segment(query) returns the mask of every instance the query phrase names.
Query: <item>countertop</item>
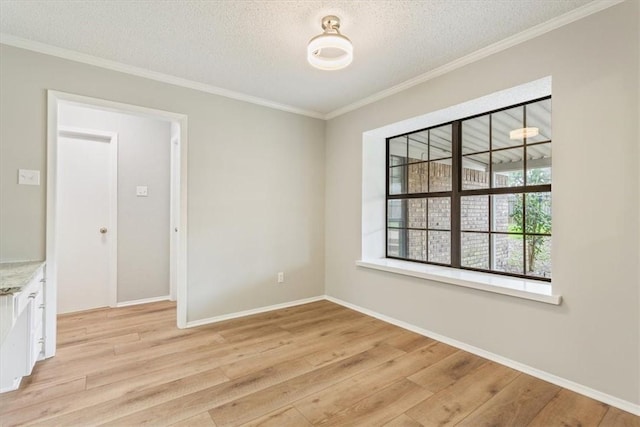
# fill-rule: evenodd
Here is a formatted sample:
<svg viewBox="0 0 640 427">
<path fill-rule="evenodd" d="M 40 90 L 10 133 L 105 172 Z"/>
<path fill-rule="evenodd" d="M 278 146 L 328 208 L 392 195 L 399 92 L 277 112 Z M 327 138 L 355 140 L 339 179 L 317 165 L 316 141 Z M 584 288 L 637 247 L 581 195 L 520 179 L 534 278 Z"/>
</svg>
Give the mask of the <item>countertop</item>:
<svg viewBox="0 0 640 427">
<path fill-rule="evenodd" d="M 44 261 L 25 261 L 21 262 L 14 262 L 0 263 L 0 290 L 7 288 L 15 288 L 7 294 L 10 294 L 20 292 L 22 288 L 27 284 L 44 264 Z"/>
<path fill-rule="evenodd" d="M 33 278 L 44 265 L 44 261 L 25 261 L 23 262 L 12 262 L 0 263 L 0 291 L 4 290 L 8 292 L 0 295 L 0 345 L 2 345 L 13 326 L 17 317 L 20 313 L 16 312 L 15 297 Z"/>
</svg>

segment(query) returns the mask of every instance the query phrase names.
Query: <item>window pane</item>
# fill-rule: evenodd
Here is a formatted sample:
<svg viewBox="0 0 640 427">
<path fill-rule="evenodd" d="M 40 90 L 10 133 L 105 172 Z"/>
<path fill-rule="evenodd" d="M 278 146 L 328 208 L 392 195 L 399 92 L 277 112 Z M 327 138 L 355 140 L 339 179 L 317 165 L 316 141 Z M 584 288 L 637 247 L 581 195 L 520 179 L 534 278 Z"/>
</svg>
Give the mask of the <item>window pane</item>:
<svg viewBox="0 0 640 427">
<path fill-rule="evenodd" d="M 405 174 L 406 166 L 398 166 L 389 168 L 389 194 L 401 194 L 406 193 L 406 187 Z"/>
<path fill-rule="evenodd" d="M 388 241 L 387 242 L 387 250 L 388 256 L 397 257 L 405 257 L 405 252 L 404 247 L 406 236 L 406 230 L 388 229 L 387 234 Z"/>
<path fill-rule="evenodd" d="M 489 269 L 489 234 L 481 233 L 462 233 L 461 238 L 461 265 L 465 267 L 484 269 Z"/>
<path fill-rule="evenodd" d="M 489 195 L 483 195 L 481 196 L 469 196 L 461 197 L 461 229 L 464 231 L 489 231 Z"/>
<path fill-rule="evenodd" d="M 447 125 L 432 129 L 429 131 L 430 135 L 430 146 L 429 159 L 434 160 L 452 157 L 452 124 Z"/>
<path fill-rule="evenodd" d="M 389 140 L 389 165 L 391 166 L 406 163 L 407 149 L 407 139 L 405 135 L 401 137 L 397 137 Z"/>
<path fill-rule="evenodd" d="M 451 244 L 451 233 L 447 231 L 446 232 L 440 231 L 428 231 L 428 261 L 433 262 L 446 264 L 450 264 Z"/>
<path fill-rule="evenodd" d="M 423 161 L 427 161 L 429 156 L 428 135 L 428 131 L 424 131 L 409 135 L 409 161 L 410 163 Z"/>
<path fill-rule="evenodd" d="M 442 197 L 438 198 L 432 198 L 428 199 L 428 229 L 445 230 L 450 230 L 451 226 L 451 199 L 448 197 Z"/>
<path fill-rule="evenodd" d="M 527 127 L 533 127 L 538 128 L 538 135 L 527 138 L 527 143 L 531 143 L 550 140 L 552 139 L 551 120 L 551 98 L 534 103 L 525 105 Z"/>
<path fill-rule="evenodd" d="M 551 278 L 551 237 L 543 236 L 526 236 L 526 257 L 527 275 L 547 278 Z"/>
<path fill-rule="evenodd" d="M 429 171 L 429 192 L 448 191 L 452 191 L 452 182 L 451 178 L 452 174 L 451 159 L 444 159 L 430 162 Z"/>
<path fill-rule="evenodd" d="M 416 163 L 408 165 L 409 175 L 409 184 L 408 193 L 422 193 L 428 191 L 428 163 Z"/>
<path fill-rule="evenodd" d="M 408 242 L 408 251 L 407 258 L 415 260 L 423 261 L 427 261 L 427 236 L 426 231 L 416 230 L 407 230 Z"/>
<path fill-rule="evenodd" d="M 525 199 L 525 228 L 527 233 L 534 233 L 551 234 L 552 229 L 551 212 L 551 192 L 545 193 L 527 193 Z"/>
<path fill-rule="evenodd" d="M 494 175 L 493 184 L 493 188 L 520 186 L 524 185 L 524 181 L 523 166 L 524 166 L 523 157 L 524 152 L 523 148 L 515 148 L 517 149 L 500 150 L 492 153 L 492 170 Z"/>
<path fill-rule="evenodd" d="M 462 154 L 468 154 L 487 151 L 489 150 L 490 133 L 489 130 L 489 114 L 472 119 L 466 120 L 462 122 Z"/>
<path fill-rule="evenodd" d="M 493 205 L 492 216 L 492 231 L 504 232 L 523 233 L 522 224 L 522 214 L 523 210 L 522 199 L 522 194 L 505 194 L 503 195 L 495 195 L 491 196 Z"/>
<path fill-rule="evenodd" d="M 408 218 L 409 216 L 408 228 L 426 228 L 426 199 L 407 199 L 408 207 Z"/>
<path fill-rule="evenodd" d="M 521 138 L 511 139 L 510 132 L 524 127 L 524 107 L 520 106 L 492 114 L 492 149 L 494 149 L 523 145 L 525 141 Z"/>
<path fill-rule="evenodd" d="M 547 184 L 551 184 L 551 144 L 537 144 L 539 145 L 529 146 L 526 148 L 527 156 L 527 185 Z"/>
<path fill-rule="evenodd" d="M 493 270 L 506 272 L 523 275 L 524 273 L 523 235 L 516 235 L 492 234 Z"/>
<path fill-rule="evenodd" d="M 387 219 L 387 223 L 388 227 L 402 228 L 406 227 L 405 209 L 406 205 L 406 200 L 389 200 L 388 203 Z"/>
<path fill-rule="evenodd" d="M 462 175 L 462 190 L 475 189 L 482 189 L 489 188 L 490 184 L 489 163 L 490 155 L 486 153 L 477 155 L 464 156 L 462 162 L 463 166 Z"/>
</svg>

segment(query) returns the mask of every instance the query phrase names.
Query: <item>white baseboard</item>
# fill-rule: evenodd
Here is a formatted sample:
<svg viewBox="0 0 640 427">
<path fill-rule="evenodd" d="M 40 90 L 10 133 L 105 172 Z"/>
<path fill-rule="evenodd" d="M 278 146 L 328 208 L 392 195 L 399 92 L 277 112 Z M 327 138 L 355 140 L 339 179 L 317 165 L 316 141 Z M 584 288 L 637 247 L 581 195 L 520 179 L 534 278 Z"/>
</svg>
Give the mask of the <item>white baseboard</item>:
<svg viewBox="0 0 640 427">
<path fill-rule="evenodd" d="M 332 302 L 419 334 L 436 340 L 522 372 L 551 383 L 602 402 L 633 414 L 640 415 L 640 405 L 621 399 L 580 384 L 555 375 L 504 357 L 465 343 L 416 326 L 408 323 L 376 312 L 330 296 L 325 295 L 325 299 Z"/>
<path fill-rule="evenodd" d="M 255 309 L 247 310 L 214 317 L 187 322 L 186 327 L 188 328 L 200 326 L 218 322 L 251 315 L 295 306 L 309 303 L 324 300 L 325 296 L 323 295 L 318 296 L 274 305 L 262 307 Z"/>
<path fill-rule="evenodd" d="M 166 296 L 162 296 L 142 299 L 128 301 L 122 302 L 118 302 L 116 305 L 117 308 L 131 306 L 135 305 L 144 304 L 162 301 L 169 301 L 170 299 L 170 295 L 164 295 Z"/>
</svg>

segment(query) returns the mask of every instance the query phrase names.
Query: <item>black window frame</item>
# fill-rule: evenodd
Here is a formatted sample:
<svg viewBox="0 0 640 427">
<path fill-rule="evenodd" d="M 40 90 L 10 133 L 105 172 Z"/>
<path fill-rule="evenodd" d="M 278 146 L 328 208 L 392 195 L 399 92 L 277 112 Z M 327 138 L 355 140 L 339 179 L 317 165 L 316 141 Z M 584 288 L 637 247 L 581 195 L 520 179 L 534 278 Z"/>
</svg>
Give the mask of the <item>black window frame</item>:
<svg viewBox="0 0 640 427">
<path fill-rule="evenodd" d="M 526 118 L 526 106 L 537 102 L 553 99 L 550 95 L 485 112 L 386 138 L 386 151 L 385 172 L 386 176 L 385 199 L 385 257 L 387 258 L 419 263 L 521 278 L 551 283 L 551 277 L 544 277 L 526 274 L 527 236 L 545 236 L 552 237 L 552 233 L 532 233 L 526 231 L 526 200 L 528 194 L 547 193 L 552 194 L 552 184 L 527 185 L 527 147 L 548 144 L 552 147 L 553 135 L 550 139 L 528 143 L 524 137 L 521 144 L 493 149 L 492 145 L 491 126 L 492 115 L 499 112 L 524 106 L 523 127 L 527 127 Z M 491 207 L 489 207 L 489 230 L 477 232 L 489 235 L 489 269 L 469 267 L 461 265 L 462 244 L 461 213 L 461 198 L 467 196 L 486 196 L 490 201 L 492 195 L 522 194 L 522 233 L 497 232 L 491 228 Z M 407 258 L 407 242 L 410 228 L 408 214 L 404 216 L 406 223 L 404 227 L 389 227 L 389 200 L 400 200 L 424 199 L 427 206 L 431 198 L 446 197 L 450 198 L 450 248 L 450 264 Z M 409 193 L 409 165 L 423 163 L 430 164 L 431 159 L 409 162 L 409 143 L 407 138 L 407 159 L 404 165 L 390 165 L 390 141 L 397 138 L 404 137 L 442 127 L 451 124 L 452 144 L 452 154 L 451 191 Z M 489 149 L 482 152 L 475 152 L 474 155 L 485 153 L 489 153 L 489 188 L 462 190 L 462 161 L 464 156 L 462 152 L 462 125 L 464 121 L 489 115 Z M 495 270 L 491 270 L 492 248 L 492 238 L 493 234 L 522 234 L 523 243 L 523 274 Z M 494 178 L 491 157 L 494 151 L 523 148 L 523 175 L 524 185 L 518 186 L 492 188 Z M 404 257 L 389 255 L 389 229 L 402 229 L 406 231 Z M 404 166 L 404 181 L 405 191 L 398 194 L 390 194 L 390 183 L 391 167 Z M 439 231 L 429 229 L 428 207 L 423 230 L 427 233 L 427 253 L 428 251 L 428 231 Z"/>
</svg>

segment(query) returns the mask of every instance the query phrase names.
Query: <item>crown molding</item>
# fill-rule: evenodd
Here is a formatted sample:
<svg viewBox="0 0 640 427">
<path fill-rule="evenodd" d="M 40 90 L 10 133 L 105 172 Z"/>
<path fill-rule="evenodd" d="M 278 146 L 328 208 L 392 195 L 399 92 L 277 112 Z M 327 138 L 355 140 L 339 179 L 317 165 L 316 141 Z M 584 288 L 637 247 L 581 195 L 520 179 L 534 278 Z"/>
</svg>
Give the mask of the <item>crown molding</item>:
<svg viewBox="0 0 640 427">
<path fill-rule="evenodd" d="M 350 104 L 325 114 L 325 120 L 329 120 L 385 98 L 452 71 L 529 40 L 595 13 L 620 3 L 625 0 L 596 0 L 583 6 L 524 31 L 485 47 L 411 79 Z"/>
<path fill-rule="evenodd" d="M 22 38 L 4 33 L 0 33 L 0 43 L 11 46 L 99 67 L 136 76 L 212 94 L 292 113 L 319 119 L 325 119 L 325 115 L 318 112 L 302 109 L 292 106 L 210 85 L 138 67 L 129 65 L 66 49 Z"/>
</svg>

